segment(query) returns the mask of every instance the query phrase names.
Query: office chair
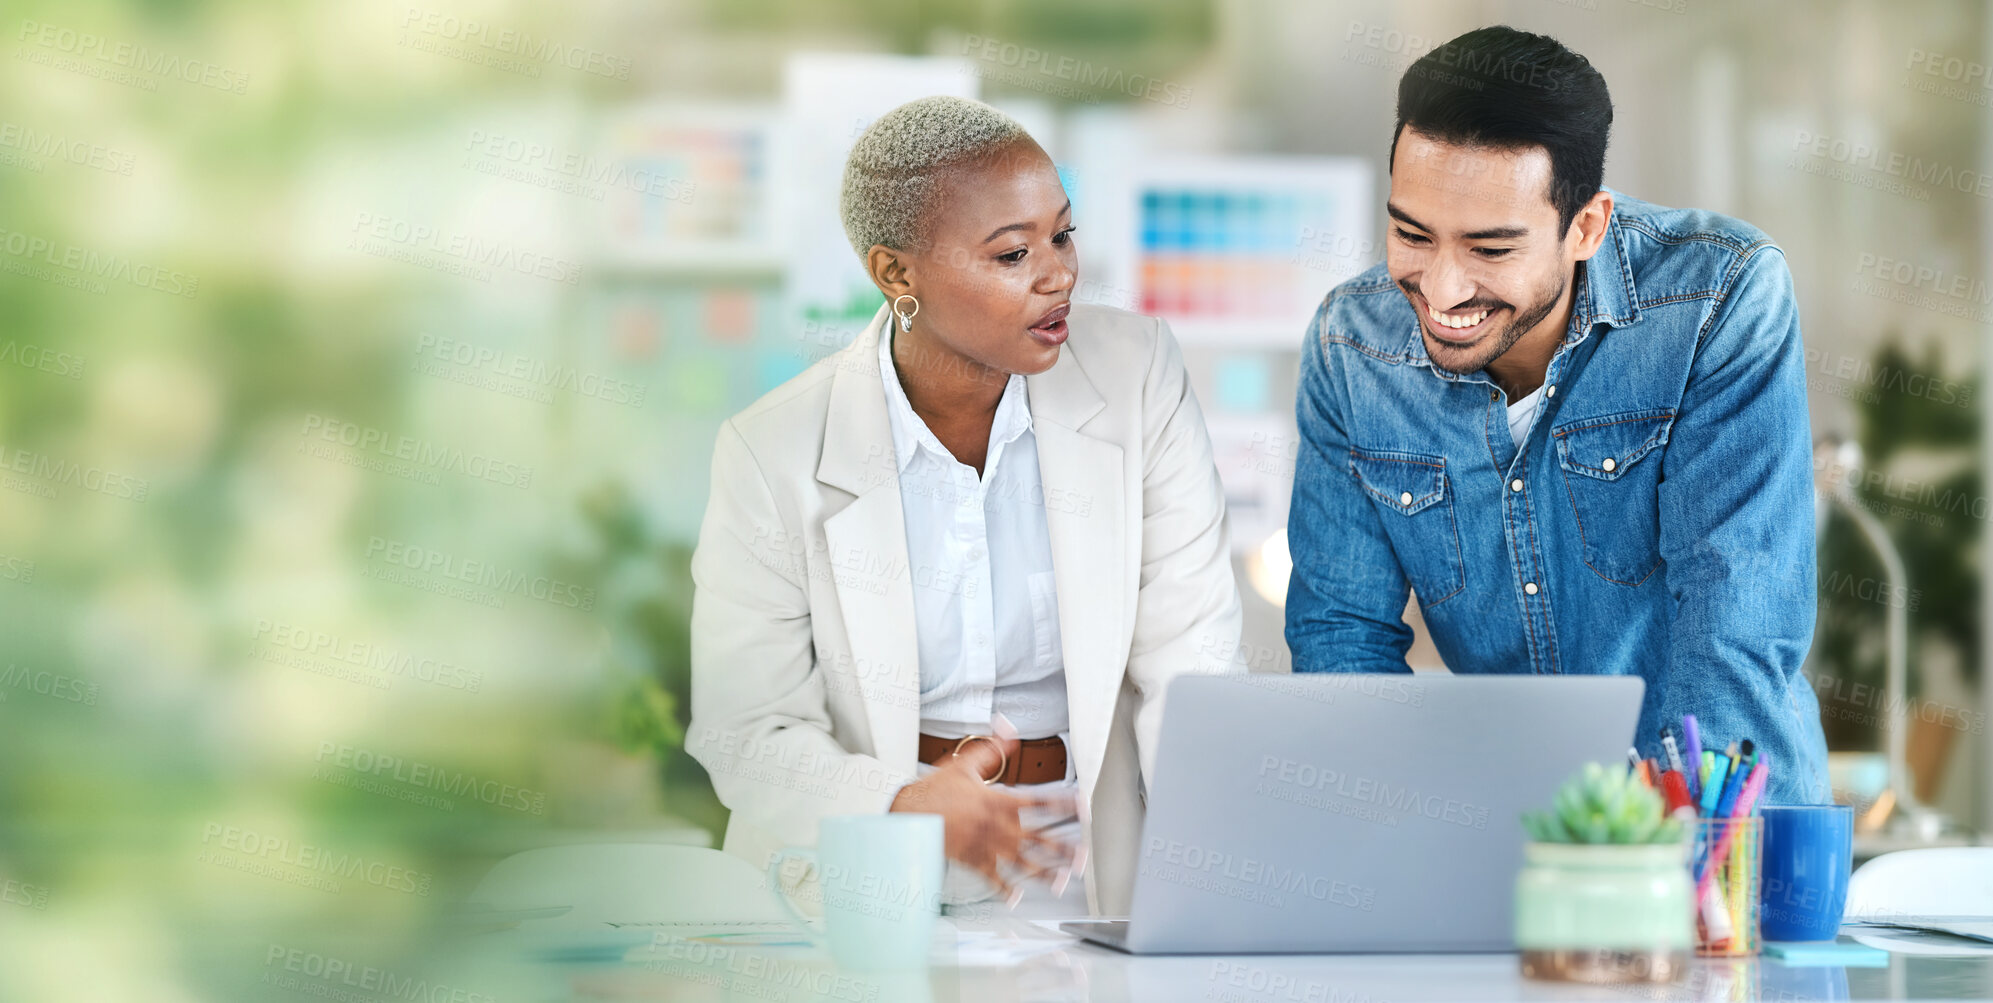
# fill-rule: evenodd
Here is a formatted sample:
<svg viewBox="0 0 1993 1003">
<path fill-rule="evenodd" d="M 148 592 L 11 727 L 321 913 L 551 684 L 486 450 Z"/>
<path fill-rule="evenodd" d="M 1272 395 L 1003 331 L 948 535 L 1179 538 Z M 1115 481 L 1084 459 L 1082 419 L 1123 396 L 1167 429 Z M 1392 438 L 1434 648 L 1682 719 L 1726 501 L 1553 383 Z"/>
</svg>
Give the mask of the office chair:
<svg viewBox="0 0 1993 1003">
<path fill-rule="evenodd" d="M 1855 870 L 1851 877 L 1845 914 L 1849 918 L 1901 916 L 1993 916 L 1993 847 L 1942 847 L 1906 850 L 1880 855 Z"/>
</svg>

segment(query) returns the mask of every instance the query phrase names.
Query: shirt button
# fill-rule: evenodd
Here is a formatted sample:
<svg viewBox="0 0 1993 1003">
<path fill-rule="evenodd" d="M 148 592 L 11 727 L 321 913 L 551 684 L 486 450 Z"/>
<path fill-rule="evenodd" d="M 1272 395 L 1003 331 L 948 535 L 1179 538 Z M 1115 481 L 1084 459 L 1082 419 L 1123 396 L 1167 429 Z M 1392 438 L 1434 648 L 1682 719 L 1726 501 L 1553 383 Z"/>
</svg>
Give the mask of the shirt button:
<svg viewBox="0 0 1993 1003">
<path fill-rule="evenodd" d="M 1539 591 L 1538 586 L 1532 582 L 1525 583 L 1524 588 L 1525 593 L 1529 595 L 1536 595 Z"/>
<path fill-rule="evenodd" d="M 1413 495 L 1409 492 L 1402 493 L 1400 498 L 1401 504 L 1409 506 L 1413 501 Z"/>
<path fill-rule="evenodd" d="M 1490 390 L 1490 397 L 1491 401 L 1500 399 L 1500 395 L 1498 391 Z"/>
<path fill-rule="evenodd" d="M 1512 492 L 1520 492 L 1523 490 L 1524 484 L 1520 477 L 1511 481 L 1510 486 Z"/>
<path fill-rule="evenodd" d="M 980 560 L 984 555 L 983 548 L 979 545 L 970 547 L 968 555 L 972 560 Z"/>
<path fill-rule="evenodd" d="M 1551 385 L 1546 388 L 1545 395 L 1547 398 L 1554 397 L 1556 389 L 1555 385 Z"/>
<path fill-rule="evenodd" d="M 1612 458 L 1608 457 L 1603 460 L 1601 464 L 1602 469 L 1607 472 L 1612 472 L 1616 467 L 1616 461 Z"/>
</svg>

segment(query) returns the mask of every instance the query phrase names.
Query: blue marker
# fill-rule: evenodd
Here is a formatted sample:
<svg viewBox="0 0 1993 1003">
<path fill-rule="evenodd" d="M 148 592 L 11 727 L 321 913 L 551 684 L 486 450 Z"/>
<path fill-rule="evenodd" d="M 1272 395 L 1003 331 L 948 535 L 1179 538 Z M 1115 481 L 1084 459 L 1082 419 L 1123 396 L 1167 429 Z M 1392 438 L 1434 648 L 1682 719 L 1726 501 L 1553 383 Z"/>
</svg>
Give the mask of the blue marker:
<svg viewBox="0 0 1993 1003">
<path fill-rule="evenodd" d="M 1713 765 L 1704 784 L 1700 804 L 1701 815 L 1712 818 L 1729 776 L 1730 759 L 1723 753 L 1713 753 Z"/>
<path fill-rule="evenodd" d="M 1716 810 L 1716 817 L 1730 817 L 1752 764 L 1754 746 L 1750 739 L 1745 739 L 1741 744 L 1737 765 L 1724 785 Z"/>
</svg>

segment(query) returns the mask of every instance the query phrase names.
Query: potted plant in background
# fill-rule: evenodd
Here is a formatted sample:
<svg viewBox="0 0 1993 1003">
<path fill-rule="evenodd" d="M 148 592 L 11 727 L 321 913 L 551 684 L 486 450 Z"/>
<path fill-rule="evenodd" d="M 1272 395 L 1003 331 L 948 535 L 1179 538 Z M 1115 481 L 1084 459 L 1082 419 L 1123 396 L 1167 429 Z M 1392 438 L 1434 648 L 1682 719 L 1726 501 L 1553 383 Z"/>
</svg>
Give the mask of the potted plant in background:
<svg viewBox="0 0 1993 1003">
<path fill-rule="evenodd" d="M 718 845 L 727 818 L 702 767 L 683 751 L 690 706 L 690 618 L 693 594 L 690 544 L 665 538 L 634 494 L 619 482 L 604 482 L 580 495 L 580 542 L 556 568 L 564 579 L 595 589 L 597 599 L 590 616 L 603 625 L 603 647 L 588 660 L 589 683 L 571 710 L 564 736 L 548 754 L 560 825 L 595 833 L 607 831 L 639 834 L 646 839 Z"/>
<path fill-rule="evenodd" d="M 1525 813 L 1521 820 L 1530 837 L 1516 886 L 1515 927 L 1523 974 L 1531 978 L 1587 982 L 1672 982 L 1687 966 L 1693 950 L 1693 889 L 1687 866 L 1689 831 L 1679 820 L 1665 817 L 1663 797 L 1621 768 L 1590 763 L 1560 788 L 1551 811 Z"/>
</svg>

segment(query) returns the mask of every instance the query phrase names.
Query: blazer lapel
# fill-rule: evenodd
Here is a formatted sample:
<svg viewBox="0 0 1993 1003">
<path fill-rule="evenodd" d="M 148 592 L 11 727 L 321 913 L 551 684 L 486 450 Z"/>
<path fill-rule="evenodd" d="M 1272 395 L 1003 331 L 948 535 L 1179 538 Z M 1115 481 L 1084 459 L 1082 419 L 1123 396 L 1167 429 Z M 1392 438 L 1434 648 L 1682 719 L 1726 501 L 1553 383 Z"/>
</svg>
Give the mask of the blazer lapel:
<svg viewBox="0 0 1993 1003">
<path fill-rule="evenodd" d="M 866 708 L 874 755 L 888 765 L 910 770 L 917 757 L 920 697 L 918 650 L 905 527 L 894 448 L 877 357 L 879 340 L 888 313 L 883 306 L 872 322 L 836 359 L 817 480 L 855 496 L 851 503 L 824 522 L 828 561 L 852 656 L 850 665 L 831 667 L 855 674 Z"/>
<path fill-rule="evenodd" d="M 838 356 L 817 479 L 854 496 L 851 503 L 824 522 L 829 562 L 853 657 L 851 667 L 865 700 L 875 756 L 888 763 L 909 766 L 917 757 L 921 681 L 912 589 L 895 453 L 877 361 L 878 343 L 889 314 L 883 306 L 871 324 Z M 1086 434 L 1083 427 L 1105 409 L 1105 402 L 1069 348 L 1049 371 L 1026 378 L 1054 565 L 1074 754 L 1084 776 L 1096 776 L 1104 758 L 1127 656 L 1126 560 L 1129 535 L 1121 446 Z"/>
<path fill-rule="evenodd" d="M 1124 564 L 1129 538 L 1122 476 L 1123 452 L 1119 445 L 1087 435 L 1083 429 L 1106 405 L 1069 346 L 1050 370 L 1027 378 L 1054 568 L 1073 748 L 1082 777 L 1096 777 L 1103 761 L 1127 654 Z"/>
</svg>

